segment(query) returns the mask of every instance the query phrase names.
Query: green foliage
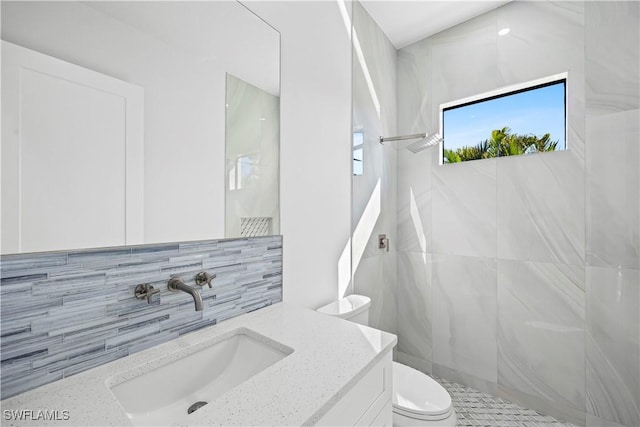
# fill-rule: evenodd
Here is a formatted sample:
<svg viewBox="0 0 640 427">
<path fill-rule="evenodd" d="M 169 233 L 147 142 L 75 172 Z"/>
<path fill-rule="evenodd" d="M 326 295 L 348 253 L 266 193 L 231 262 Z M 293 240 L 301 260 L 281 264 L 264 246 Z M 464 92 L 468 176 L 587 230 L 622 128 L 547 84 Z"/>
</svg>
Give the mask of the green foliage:
<svg viewBox="0 0 640 427">
<path fill-rule="evenodd" d="M 460 162 L 462 161 L 458 153 L 452 150 L 445 149 L 444 152 L 444 159 L 445 163 L 453 163 Z"/>
<path fill-rule="evenodd" d="M 552 141 L 549 133 L 544 134 L 541 138 L 531 134 L 524 135 L 512 134 L 510 128 L 506 126 L 501 129 L 493 130 L 489 139 L 482 141 L 474 146 L 467 146 L 452 150 L 444 149 L 444 159 L 445 163 L 452 163 L 464 161 L 498 157 L 510 156 L 540 152 L 556 151 L 558 141 Z"/>
</svg>

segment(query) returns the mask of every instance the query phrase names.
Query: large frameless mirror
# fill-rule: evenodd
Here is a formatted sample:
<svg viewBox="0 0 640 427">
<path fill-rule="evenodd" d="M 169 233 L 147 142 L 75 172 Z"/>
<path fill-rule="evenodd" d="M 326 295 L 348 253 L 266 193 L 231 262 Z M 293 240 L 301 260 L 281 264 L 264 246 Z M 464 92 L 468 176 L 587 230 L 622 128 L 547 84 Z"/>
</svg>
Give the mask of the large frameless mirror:
<svg viewBox="0 0 640 427">
<path fill-rule="evenodd" d="M 135 1 L 48 2 L 3 1 L 1 5 L 2 35 L 2 254 L 234 237 L 242 235 L 235 225 L 245 218 L 271 218 L 268 234 L 279 233 L 278 182 L 280 37 L 278 32 L 237 1 L 196 2 L 188 1 L 139 2 Z M 263 116 L 270 126 L 268 144 L 254 145 L 243 157 L 262 161 L 251 168 L 271 168 L 266 177 L 248 173 L 245 182 L 268 179 L 269 193 L 263 193 L 262 205 L 269 205 L 269 212 L 247 208 L 241 204 L 255 202 L 251 197 L 233 203 L 237 209 L 224 209 L 230 201 L 226 156 L 241 156 L 247 142 L 228 125 L 227 105 L 242 99 L 243 110 L 237 112 L 236 123 L 247 119 L 267 97 L 270 103 Z M 227 75 L 233 76 L 255 90 L 228 92 Z"/>
</svg>

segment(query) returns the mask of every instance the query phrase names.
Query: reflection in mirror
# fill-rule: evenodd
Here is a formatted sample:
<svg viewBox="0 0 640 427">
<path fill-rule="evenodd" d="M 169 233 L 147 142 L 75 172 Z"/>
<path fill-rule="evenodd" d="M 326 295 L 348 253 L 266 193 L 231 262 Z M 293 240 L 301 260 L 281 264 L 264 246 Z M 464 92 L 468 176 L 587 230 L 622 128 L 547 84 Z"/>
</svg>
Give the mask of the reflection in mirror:
<svg viewBox="0 0 640 427">
<path fill-rule="evenodd" d="M 353 133 L 353 163 L 352 168 L 354 176 L 359 176 L 363 175 L 364 171 L 364 130 L 354 130 Z"/>
<path fill-rule="evenodd" d="M 227 74 L 226 129 L 227 189 L 225 202 L 226 210 L 226 225 L 225 236 L 230 237 L 249 237 L 279 234 L 278 202 L 279 193 L 279 98 L 230 74 Z"/>
<path fill-rule="evenodd" d="M 227 72 L 277 98 L 279 94 L 279 33 L 237 1 L 202 2 L 194 1 L 139 2 L 1 1 L 2 56 L 2 253 L 9 253 L 225 238 L 225 215 L 229 223 L 241 220 L 225 214 L 225 128 L 226 78 Z M 270 190 L 275 196 L 269 213 L 248 212 L 246 216 L 273 217 L 272 232 L 277 232 L 278 188 Z M 263 155 L 255 150 L 248 157 L 259 157 L 263 166 Z M 278 146 L 277 133 L 270 146 Z"/>
</svg>

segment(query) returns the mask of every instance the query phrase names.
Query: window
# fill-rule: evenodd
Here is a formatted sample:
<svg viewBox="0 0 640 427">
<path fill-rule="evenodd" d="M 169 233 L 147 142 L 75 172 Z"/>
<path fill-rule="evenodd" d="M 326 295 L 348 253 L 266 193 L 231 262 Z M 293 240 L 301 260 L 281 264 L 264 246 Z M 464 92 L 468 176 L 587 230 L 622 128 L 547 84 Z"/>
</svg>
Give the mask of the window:
<svg viewBox="0 0 640 427">
<path fill-rule="evenodd" d="M 363 175 L 363 158 L 364 136 L 364 131 L 353 131 L 353 175 Z"/>
<path fill-rule="evenodd" d="M 442 105 L 441 111 L 443 146 L 442 159 L 443 163 L 452 163 L 489 158 L 562 150 L 566 149 L 566 74 L 562 74 L 502 90 Z"/>
</svg>

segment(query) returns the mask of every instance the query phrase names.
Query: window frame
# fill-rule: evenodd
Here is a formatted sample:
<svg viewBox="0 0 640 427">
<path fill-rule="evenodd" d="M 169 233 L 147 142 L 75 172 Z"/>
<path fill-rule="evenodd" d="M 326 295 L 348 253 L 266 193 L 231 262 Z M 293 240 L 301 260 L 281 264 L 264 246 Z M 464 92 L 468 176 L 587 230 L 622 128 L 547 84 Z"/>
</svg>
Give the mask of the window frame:
<svg viewBox="0 0 640 427">
<path fill-rule="evenodd" d="M 443 138 L 443 140 L 440 145 L 439 156 L 439 164 L 444 165 L 444 112 L 453 109 L 483 102 L 549 86 L 562 82 L 564 83 L 564 113 L 565 149 L 560 151 L 569 150 L 569 141 L 568 136 L 569 122 L 568 118 L 569 76 L 569 72 L 563 72 L 552 75 L 517 84 L 506 86 L 493 90 L 460 99 L 443 103 L 439 105 L 439 133 Z"/>
</svg>

